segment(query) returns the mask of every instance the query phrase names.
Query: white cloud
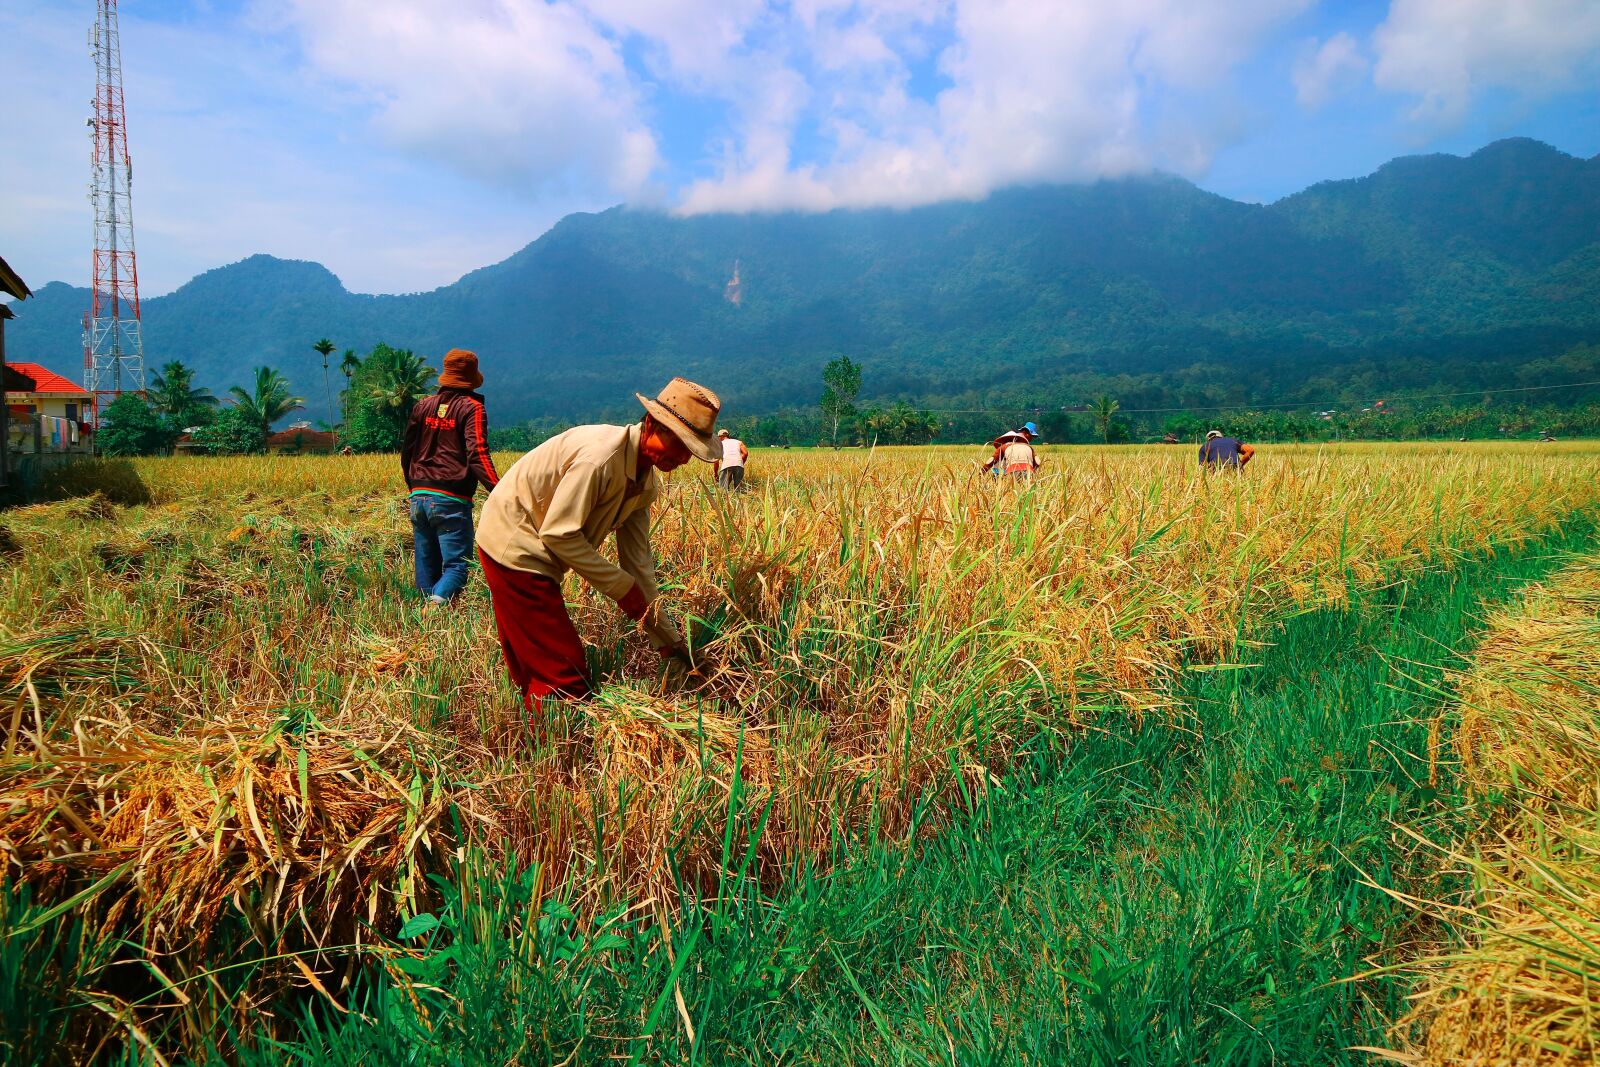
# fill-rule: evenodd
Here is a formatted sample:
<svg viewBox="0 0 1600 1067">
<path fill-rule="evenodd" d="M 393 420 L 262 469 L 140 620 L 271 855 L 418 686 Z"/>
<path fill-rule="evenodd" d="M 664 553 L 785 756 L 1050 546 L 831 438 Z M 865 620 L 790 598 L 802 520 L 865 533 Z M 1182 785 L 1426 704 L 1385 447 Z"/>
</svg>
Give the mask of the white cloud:
<svg viewBox="0 0 1600 1067">
<path fill-rule="evenodd" d="M 764 0 L 577 0 L 584 11 L 598 24 L 619 35 L 633 35 L 644 43 L 654 69 L 709 89 L 723 86 L 733 58 L 746 48 L 746 38 L 772 22 Z"/>
<path fill-rule="evenodd" d="M 1474 97 L 1484 90 L 1503 89 L 1534 98 L 1574 87 L 1586 69 L 1592 71 L 1600 55 L 1600 2 L 1584 0 L 1393 0 L 1388 16 L 1372 35 L 1376 58 L 1374 80 L 1379 88 L 1418 97 L 1411 119 L 1448 129 L 1463 120 Z"/>
<path fill-rule="evenodd" d="M 392 143 L 488 180 L 589 186 L 633 198 L 658 197 L 648 186 L 660 163 L 650 111 L 689 97 L 717 104 L 727 116 L 675 199 L 683 212 L 906 204 L 981 195 L 1004 183 L 1114 176 L 1160 164 L 1203 170 L 1225 124 L 1201 123 L 1189 137 L 1153 136 L 1147 126 L 1161 100 L 1177 92 L 1213 93 L 1274 27 L 1306 8 L 1312 0 L 1247 0 L 1201 9 L 1183 0 L 1128 0 L 1116 6 L 1089 0 L 798 0 L 790 5 L 738 0 L 473 0 L 465 10 L 445 0 L 395 0 L 379 7 L 356 0 L 271 0 L 303 45 L 311 72 L 365 93 L 378 130 Z M 935 60 L 949 87 L 931 101 L 911 91 L 912 67 Z M 630 48 L 643 67 L 626 65 Z"/>
<path fill-rule="evenodd" d="M 1298 102 L 1307 109 L 1317 110 L 1333 98 L 1354 87 L 1367 72 L 1369 64 L 1355 38 L 1347 32 L 1338 32 L 1317 47 L 1314 41 L 1293 68 L 1292 77 Z"/>
<path fill-rule="evenodd" d="M 954 0 L 950 4 L 904 5 L 887 19 L 862 5 L 811 4 L 804 12 L 813 41 L 849 41 L 830 49 L 809 85 L 822 110 L 819 127 L 834 139 L 834 153 L 814 163 L 791 165 L 784 151 L 732 151 L 713 176 L 693 183 L 682 195 L 681 209 L 687 212 L 916 204 L 954 197 L 977 197 L 1008 183 L 1116 176 L 1160 164 L 1202 168 L 1219 145 L 1183 138 L 1180 159 L 1167 159 L 1148 128 L 1150 113 L 1172 89 L 1203 95 L 1224 85 L 1233 68 L 1251 55 L 1267 32 L 1307 6 L 1310 0 L 1252 0 L 1203 10 L 1177 0 L 1130 0 L 1118 5 L 1084 2 L 1042 4 L 1026 0 Z M 930 103 L 907 95 L 910 51 L 931 21 L 950 37 L 938 63 L 951 84 Z M 759 129 L 763 140 L 792 142 L 800 108 L 761 108 L 780 117 Z M 849 36 L 828 34 L 830 19 L 842 24 Z"/>
<path fill-rule="evenodd" d="M 141 20 L 137 5 L 124 5 L 121 15 L 129 143 L 134 166 L 133 203 L 143 296 L 162 294 L 202 271 L 258 253 L 323 262 L 356 292 L 391 292 L 433 288 L 517 250 L 563 214 L 616 201 L 614 192 L 595 199 L 518 197 L 371 143 L 348 115 L 360 103 L 305 78 L 275 41 L 247 35 L 228 22 L 175 23 Z M 28 105 L 0 109 L 0 143 L 12 150 L 12 165 L 0 166 L 0 251 L 34 287 L 55 279 L 87 286 L 91 254 L 91 208 L 86 194 L 90 146 L 85 131 L 95 72 L 84 45 L 88 20 L 80 3 L 0 6 L 0 66 L 8 92 Z"/>
<path fill-rule="evenodd" d="M 261 13 L 298 34 L 312 75 L 332 79 L 361 93 L 372 110 L 375 128 L 390 143 L 487 182 L 539 191 L 552 188 L 567 192 L 588 187 L 626 196 L 644 187 L 658 163 L 656 140 L 640 116 L 636 91 L 627 74 L 619 46 L 574 5 L 536 0 L 392 0 L 381 5 L 359 0 L 285 0 Z"/>
</svg>

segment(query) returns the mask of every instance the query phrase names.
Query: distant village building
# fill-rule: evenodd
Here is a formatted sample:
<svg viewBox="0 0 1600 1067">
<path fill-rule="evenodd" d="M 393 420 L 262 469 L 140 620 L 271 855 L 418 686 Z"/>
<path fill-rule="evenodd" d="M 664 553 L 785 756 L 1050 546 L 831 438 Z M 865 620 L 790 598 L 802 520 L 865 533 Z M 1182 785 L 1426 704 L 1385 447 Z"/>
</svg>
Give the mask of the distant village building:
<svg viewBox="0 0 1600 1067">
<path fill-rule="evenodd" d="M 86 455 L 93 452 L 90 418 L 93 408 L 93 396 L 84 387 L 36 363 L 18 362 L 6 365 L 5 398 L 6 450 L 18 456 L 35 455 L 43 460 L 77 454 Z"/>
<path fill-rule="evenodd" d="M 13 415 L 37 414 L 87 423 L 94 397 L 85 388 L 37 363 L 17 362 L 8 365 L 13 369 L 32 382 L 31 389 L 14 391 L 7 385 L 6 402 Z"/>
</svg>

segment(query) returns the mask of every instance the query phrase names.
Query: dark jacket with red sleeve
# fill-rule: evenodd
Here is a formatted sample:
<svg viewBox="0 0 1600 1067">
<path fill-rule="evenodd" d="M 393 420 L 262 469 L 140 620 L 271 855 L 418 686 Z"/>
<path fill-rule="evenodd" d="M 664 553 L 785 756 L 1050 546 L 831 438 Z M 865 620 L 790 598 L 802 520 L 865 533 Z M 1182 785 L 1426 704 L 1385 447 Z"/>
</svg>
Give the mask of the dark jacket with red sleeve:
<svg viewBox="0 0 1600 1067">
<path fill-rule="evenodd" d="M 483 397 L 477 393 L 445 387 L 434 395 L 422 399 L 413 407 L 407 424 L 402 451 L 402 466 L 409 490 L 432 492 L 470 501 L 478 484 L 491 489 L 499 480 L 488 449 L 488 429 Z"/>
</svg>

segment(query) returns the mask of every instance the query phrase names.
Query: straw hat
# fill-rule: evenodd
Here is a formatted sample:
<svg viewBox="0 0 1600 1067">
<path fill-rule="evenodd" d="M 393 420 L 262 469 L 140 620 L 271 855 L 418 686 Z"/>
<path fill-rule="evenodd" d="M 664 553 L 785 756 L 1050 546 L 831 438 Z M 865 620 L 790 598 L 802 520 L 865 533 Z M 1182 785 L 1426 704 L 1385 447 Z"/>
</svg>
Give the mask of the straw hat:
<svg viewBox="0 0 1600 1067">
<path fill-rule="evenodd" d="M 720 450 L 713 438 L 715 422 L 720 409 L 720 401 L 714 393 L 681 377 L 674 377 L 653 400 L 636 393 L 637 398 L 656 422 L 674 433 L 695 456 L 706 462 L 715 462 L 720 459 Z"/>
<path fill-rule="evenodd" d="M 1223 436 L 1222 431 L 1215 429 L 1211 429 L 1206 435 L 1206 439 L 1209 440 L 1219 438 Z"/>
<path fill-rule="evenodd" d="M 469 390 L 475 389 L 482 385 L 484 380 L 478 368 L 478 358 L 473 351 L 454 348 L 446 353 L 443 363 L 444 368 L 438 379 L 438 385 L 442 388 L 453 388 Z"/>
</svg>

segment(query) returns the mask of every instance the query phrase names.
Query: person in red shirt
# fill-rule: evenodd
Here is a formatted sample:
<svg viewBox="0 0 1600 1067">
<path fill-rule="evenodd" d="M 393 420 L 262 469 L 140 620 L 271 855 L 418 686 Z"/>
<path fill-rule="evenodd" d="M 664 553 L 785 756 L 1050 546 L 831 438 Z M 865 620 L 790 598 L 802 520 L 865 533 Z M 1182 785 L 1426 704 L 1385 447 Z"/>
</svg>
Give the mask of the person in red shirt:
<svg viewBox="0 0 1600 1067">
<path fill-rule="evenodd" d="M 415 550 L 415 582 L 430 606 L 448 603 L 463 589 L 469 577 L 474 544 L 472 508 L 477 485 L 493 490 L 499 479 L 487 446 L 488 428 L 483 396 L 476 392 L 483 382 L 475 353 L 454 348 L 446 354 L 437 392 L 418 401 L 409 415 L 402 450 L 402 465 L 408 489 Z"/>
</svg>

